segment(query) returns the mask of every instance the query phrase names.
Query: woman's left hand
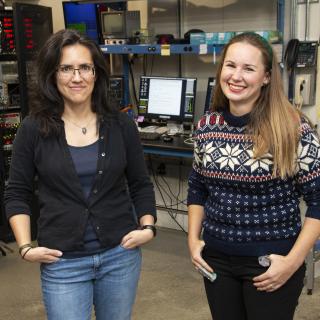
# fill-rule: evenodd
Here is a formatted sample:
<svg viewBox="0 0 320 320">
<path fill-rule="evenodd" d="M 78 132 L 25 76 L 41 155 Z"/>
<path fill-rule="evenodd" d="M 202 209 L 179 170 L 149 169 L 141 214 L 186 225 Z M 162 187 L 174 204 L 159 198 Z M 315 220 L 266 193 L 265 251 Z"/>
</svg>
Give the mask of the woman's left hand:
<svg viewBox="0 0 320 320">
<path fill-rule="evenodd" d="M 271 264 L 265 273 L 253 278 L 254 284 L 258 291 L 272 292 L 278 289 L 287 282 L 287 281 L 293 274 L 297 269 L 292 263 L 286 256 L 277 255 L 272 253 L 269 257 Z"/>
<path fill-rule="evenodd" d="M 154 236 L 153 231 L 149 229 L 146 229 L 142 230 L 136 230 L 132 231 L 124 236 L 120 244 L 123 247 L 127 249 L 132 249 L 136 247 L 140 246 L 150 241 Z"/>
</svg>

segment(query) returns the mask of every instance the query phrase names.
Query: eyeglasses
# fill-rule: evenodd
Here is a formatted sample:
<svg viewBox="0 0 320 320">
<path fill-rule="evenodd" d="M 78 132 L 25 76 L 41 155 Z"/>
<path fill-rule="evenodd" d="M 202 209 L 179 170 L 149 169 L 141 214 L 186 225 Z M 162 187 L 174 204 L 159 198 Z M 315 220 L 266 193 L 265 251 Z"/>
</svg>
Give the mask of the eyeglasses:
<svg viewBox="0 0 320 320">
<path fill-rule="evenodd" d="M 59 77 L 64 80 L 71 79 L 74 75 L 75 77 L 75 72 L 78 71 L 80 76 L 84 79 L 87 80 L 91 79 L 95 74 L 95 69 L 93 65 L 89 64 L 82 64 L 77 68 L 73 67 L 75 66 L 69 65 L 62 65 L 58 66 L 57 70 L 58 74 Z"/>
</svg>

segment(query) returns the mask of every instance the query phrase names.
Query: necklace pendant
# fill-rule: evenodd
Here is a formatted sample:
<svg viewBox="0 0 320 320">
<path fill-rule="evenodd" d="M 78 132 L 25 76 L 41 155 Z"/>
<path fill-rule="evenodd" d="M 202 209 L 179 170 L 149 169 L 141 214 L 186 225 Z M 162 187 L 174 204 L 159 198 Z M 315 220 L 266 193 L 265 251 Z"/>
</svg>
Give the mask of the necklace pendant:
<svg viewBox="0 0 320 320">
<path fill-rule="evenodd" d="M 83 134 L 85 135 L 87 133 L 87 129 L 84 127 L 81 128 Z"/>
</svg>

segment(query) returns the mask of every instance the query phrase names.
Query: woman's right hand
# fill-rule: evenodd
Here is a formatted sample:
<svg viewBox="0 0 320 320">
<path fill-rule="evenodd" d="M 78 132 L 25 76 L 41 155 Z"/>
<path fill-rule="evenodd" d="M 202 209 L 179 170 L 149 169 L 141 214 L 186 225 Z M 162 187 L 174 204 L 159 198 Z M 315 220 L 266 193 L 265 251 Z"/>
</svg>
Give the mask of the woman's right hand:
<svg viewBox="0 0 320 320">
<path fill-rule="evenodd" d="M 61 257 L 63 253 L 61 251 L 44 247 L 39 247 L 31 248 L 31 249 L 27 247 L 21 251 L 21 256 L 22 256 L 24 260 L 31 262 L 47 263 L 51 263 L 55 262 L 59 260 L 59 257 Z"/>
<path fill-rule="evenodd" d="M 201 253 L 205 245 L 205 243 L 203 240 L 197 239 L 195 240 L 190 240 L 188 241 L 191 258 L 192 262 L 196 269 L 197 269 L 202 266 L 203 267 L 210 272 L 213 272 L 213 270 L 206 262 L 203 258 L 202 259 Z"/>
</svg>

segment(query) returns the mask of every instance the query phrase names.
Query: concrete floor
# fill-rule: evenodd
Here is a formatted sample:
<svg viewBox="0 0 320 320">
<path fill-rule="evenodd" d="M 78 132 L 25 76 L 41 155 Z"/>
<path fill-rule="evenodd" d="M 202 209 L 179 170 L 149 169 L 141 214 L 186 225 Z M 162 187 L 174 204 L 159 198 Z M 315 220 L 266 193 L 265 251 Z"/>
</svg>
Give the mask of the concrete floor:
<svg viewBox="0 0 320 320">
<path fill-rule="evenodd" d="M 185 235 L 178 231 L 164 229 L 159 231 L 157 238 L 143 248 L 144 263 L 132 320 L 210 320 L 210 315 L 206 300 L 201 278 L 194 270 L 189 259 Z M 42 320 L 46 318 L 41 300 L 39 280 L 39 265 L 24 262 L 18 257 L 15 242 L 9 246 L 15 250 L 15 254 L 9 254 L 5 257 L 0 257 L 0 320 Z M 304 289 L 294 320 L 320 320 L 320 278 L 316 278 L 313 295 L 307 296 Z"/>
</svg>

